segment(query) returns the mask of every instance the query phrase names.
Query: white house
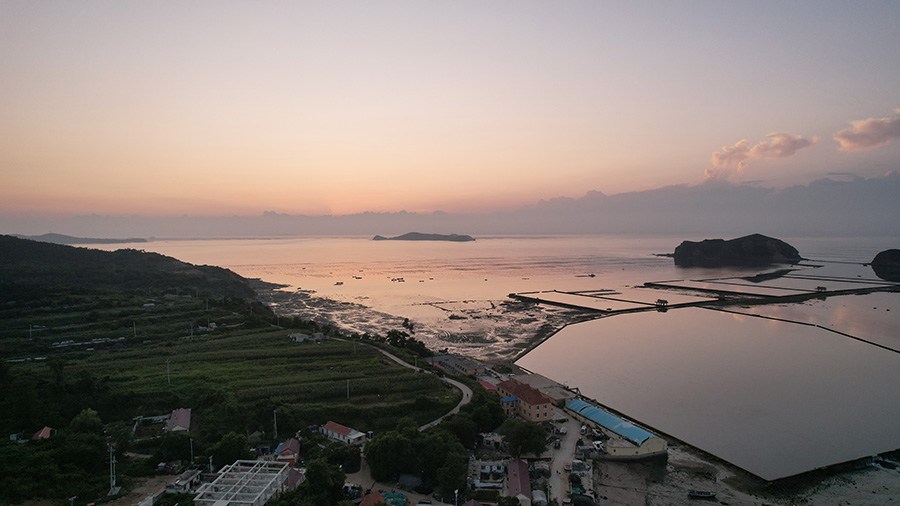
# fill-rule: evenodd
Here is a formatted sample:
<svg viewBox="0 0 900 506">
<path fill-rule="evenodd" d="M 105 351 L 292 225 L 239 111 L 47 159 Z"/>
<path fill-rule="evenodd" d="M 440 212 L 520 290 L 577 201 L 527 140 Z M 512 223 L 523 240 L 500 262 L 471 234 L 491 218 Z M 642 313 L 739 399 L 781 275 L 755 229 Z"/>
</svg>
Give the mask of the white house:
<svg viewBox="0 0 900 506">
<path fill-rule="evenodd" d="M 365 442 L 367 437 L 366 434 L 331 421 L 330 421 L 320 428 L 320 432 L 331 439 L 341 441 L 350 444 L 361 444 Z"/>
</svg>

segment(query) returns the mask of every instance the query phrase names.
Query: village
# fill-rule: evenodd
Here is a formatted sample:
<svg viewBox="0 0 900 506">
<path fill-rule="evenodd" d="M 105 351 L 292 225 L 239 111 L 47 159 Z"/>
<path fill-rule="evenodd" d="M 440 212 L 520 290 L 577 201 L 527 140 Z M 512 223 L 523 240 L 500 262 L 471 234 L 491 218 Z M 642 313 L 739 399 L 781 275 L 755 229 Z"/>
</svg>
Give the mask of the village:
<svg viewBox="0 0 900 506">
<path fill-rule="evenodd" d="M 305 445 L 336 442 L 351 449 L 359 457 L 359 471 L 348 473 L 342 490 L 345 500 L 365 506 L 384 504 L 392 506 L 442 504 L 473 506 L 495 504 L 506 506 L 542 506 L 566 504 L 595 504 L 601 499 L 596 462 L 601 460 L 628 462 L 638 461 L 665 462 L 668 447 L 665 440 L 606 410 L 589 399 L 582 398 L 577 390 L 521 369 L 499 372 L 475 360 L 454 354 L 440 353 L 426 359 L 431 371 L 403 361 L 386 350 L 379 350 L 390 360 L 423 373 L 439 374 L 448 388 L 460 389 L 462 396 L 459 404 L 445 416 L 419 427 L 418 431 L 428 431 L 472 400 L 473 390 L 453 377 L 474 379 L 492 401 L 498 404 L 506 418 L 527 422 L 538 428 L 538 451 L 522 451 L 519 446 L 512 450 L 509 439 L 497 430 L 478 434 L 474 450 L 467 452 L 465 487 L 442 496 L 432 488 L 424 486 L 421 477 L 413 473 L 400 473 L 393 482 L 376 481 L 372 476 L 370 463 L 363 457 L 366 445 L 376 436 L 329 420 L 280 440 L 275 446 L 261 441 L 259 433 L 250 434 L 249 441 L 254 447 L 255 459 L 240 459 L 217 470 L 211 464 L 188 466 L 181 462 L 160 462 L 158 472 L 164 476 L 157 490 L 140 499 L 140 506 L 152 506 L 168 494 L 192 493 L 194 504 L 202 506 L 261 506 L 301 485 L 308 478 L 302 450 Z M 135 419 L 135 428 L 142 424 L 161 424 L 164 431 L 191 432 L 191 408 L 179 408 L 166 415 Z M 291 334 L 289 340 L 299 343 L 321 343 L 326 337 L 319 333 L 311 335 Z"/>
</svg>

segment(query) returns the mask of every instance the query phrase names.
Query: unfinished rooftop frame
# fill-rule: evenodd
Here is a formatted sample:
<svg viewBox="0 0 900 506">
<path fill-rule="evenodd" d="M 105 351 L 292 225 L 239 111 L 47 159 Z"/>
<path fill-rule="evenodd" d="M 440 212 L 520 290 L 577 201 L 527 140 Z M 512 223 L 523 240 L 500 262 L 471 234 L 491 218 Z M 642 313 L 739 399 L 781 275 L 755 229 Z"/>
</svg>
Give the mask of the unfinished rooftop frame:
<svg viewBox="0 0 900 506">
<path fill-rule="evenodd" d="M 284 462 L 239 460 L 223 469 L 213 482 L 201 486 L 194 500 L 196 506 L 264 506 L 270 498 L 279 493 L 288 490 L 289 465 Z"/>
</svg>

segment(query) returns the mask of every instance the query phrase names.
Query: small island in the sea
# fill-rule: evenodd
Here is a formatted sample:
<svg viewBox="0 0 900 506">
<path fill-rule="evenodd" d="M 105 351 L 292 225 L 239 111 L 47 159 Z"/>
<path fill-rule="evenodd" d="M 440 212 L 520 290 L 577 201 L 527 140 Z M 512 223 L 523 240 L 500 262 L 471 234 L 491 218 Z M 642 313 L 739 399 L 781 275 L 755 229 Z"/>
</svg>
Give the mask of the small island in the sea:
<svg viewBox="0 0 900 506">
<path fill-rule="evenodd" d="M 475 238 L 468 235 L 452 234 L 435 234 L 427 233 L 411 232 L 399 236 L 391 237 L 386 237 L 379 235 L 375 235 L 372 240 L 379 241 L 388 240 L 411 241 L 438 241 L 461 242 L 466 242 L 475 241 Z"/>
<path fill-rule="evenodd" d="M 673 257 L 676 265 L 685 267 L 758 266 L 773 264 L 794 264 L 802 260 L 798 250 L 784 241 L 759 234 L 754 234 L 730 240 L 716 239 L 707 239 L 699 242 L 691 241 L 684 241 L 675 249 Z"/>
</svg>

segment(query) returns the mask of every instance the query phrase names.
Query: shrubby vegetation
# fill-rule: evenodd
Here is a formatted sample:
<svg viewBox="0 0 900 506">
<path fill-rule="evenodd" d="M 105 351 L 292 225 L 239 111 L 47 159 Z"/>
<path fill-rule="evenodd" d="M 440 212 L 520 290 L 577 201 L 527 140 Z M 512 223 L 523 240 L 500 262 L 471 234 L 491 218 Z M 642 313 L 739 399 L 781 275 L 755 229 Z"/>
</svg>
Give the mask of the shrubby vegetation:
<svg viewBox="0 0 900 506">
<path fill-rule="evenodd" d="M 500 426 L 505 418 L 496 395 L 485 391 L 480 385 L 474 384 L 473 389 L 473 400 L 463 407 L 460 413 L 447 417 L 436 427 L 424 432 L 419 432 L 416 427 L 416 421 L 408 417 L 401 419 L 394 430 L 379 434 L 365 446 L 365 457 L 374 479 L 381 481 L 396 481 L 400 474 L 409 473 L 420 477 L 425 487 L 434 488 L 446 495 L 452 494 L 455 489 L 464 489 L 467 469 L 466 449 L 474 449 L 480 432 L 489 432 Z"/>
<path fill-rule="evenodd" d="M 50 439 L 29 441 L 24 444 L 7 440 L 0 443 L 0 504 L 18 503 L 26 499 L 45 497 L 61 499 L 68 496 L 92 497 L 108 483 L 108 450 L 102 422 L 95 411 L 86 409 L 73 418 L 69 424 Z"/>
<path fill-rule="evenodd" d="M 104 252 L 0 237 L 0 356 L 22 361 L 0 365 L 0 505 L 38 498 L 62 499 L 77 495 L 81 504 L 106 493 L 108 485 L 108 445 L 115 447 L 121 484 L 130 477 L 155 474 L 157 462 L 190 461 L 192 446 L 198 464 L 213 456 L 216 466 L 253 455 L 246 435 L 258 430 L 270 445 L 274 410 L 282 437 L 330 419 L 361 430 L 386 430 L 394 427 L 397 413 L 413 413 L 418 424 L 435 419 L 459 402 L 459 393 L 445 388 L 434 375 L 417 373 L 388 361 L 374 348 L 329 339 L 321 345 L 291 343 L 286 329 L 330 333 L 313 322 L 297 318 L 277 318 L 269 308 L 256 301 L 247 281 L 224 269 L 186 264 L 164 256 L 136 251 Z M 162 415 L 180 407 L 192 407 L 191 434 L 161 433 L 159 425 L 140 425 L 133 435 L 133 416 Z M 322 478 L 337 478 L 328 471 L 340 465 L 349 470 L 359 467 L 359 452 L 330 445 L 323 450 L 310 448 L 310 456 L 322 458 Z M 390 332 L 387 337 L 367 336 L 378 346 L 403 346 L 398 354 L 428 355 L 425 345 L 402 332 Z M 21 434 L 25 439 L 45 425 L 60 429 L 52 439 L 21 444 L 7 440 L 6 434 Z M 334 499 L 330 487 L 307 491 L 317 504 Z M 130 459 L 123 454 L 128 450 L 153 456 L 147 459 Z"/>
</svg>

